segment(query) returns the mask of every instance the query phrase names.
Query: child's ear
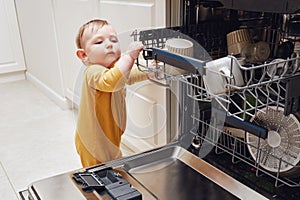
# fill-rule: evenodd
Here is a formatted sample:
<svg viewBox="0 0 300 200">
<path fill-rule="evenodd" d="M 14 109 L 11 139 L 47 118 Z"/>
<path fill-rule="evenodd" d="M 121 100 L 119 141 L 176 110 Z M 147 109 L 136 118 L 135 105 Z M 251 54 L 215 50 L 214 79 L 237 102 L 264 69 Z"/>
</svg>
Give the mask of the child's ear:
<svg viewBox="0 0 300 200">
<path fill-rule="evenodd" d="M 86 60 L 87 56 L 87 55 L 83 49 L 78 49 L 76 52 L 77 57 L 83 61 Z"/>
</svg>

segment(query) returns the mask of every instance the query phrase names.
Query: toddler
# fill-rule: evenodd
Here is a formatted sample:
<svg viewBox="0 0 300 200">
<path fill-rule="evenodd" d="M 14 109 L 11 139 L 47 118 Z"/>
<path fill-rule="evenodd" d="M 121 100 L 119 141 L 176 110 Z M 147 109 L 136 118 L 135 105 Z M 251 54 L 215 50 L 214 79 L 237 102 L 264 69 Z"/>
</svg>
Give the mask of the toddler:
<svg viewBox="0 0 300 200">
<path fill-rule="evenodd" d="M 126 84 L 131 84 L 148 79 L 147 75 L 141 72 L 134 66 L 134 62 L 143 48 L 142 43 L 134 42 L 129 45 L 128 50 L 125 54 L 121 56 L 120 44 L 115 30 L 106 20 L 94 19 L 81 26 L 75 41 L 78 48 L 76 52 L 77 57 L 87 66 L 83 78 L 81 95 L 75 139 L 76 148 L 81 160 L 82 166 L 86 167 L 98 164 L 119 158 L 122 156 L 120 148 L 121 137 L 125 129 L 126 123 L 126 119 L 125 88 Z"/>
</svg>

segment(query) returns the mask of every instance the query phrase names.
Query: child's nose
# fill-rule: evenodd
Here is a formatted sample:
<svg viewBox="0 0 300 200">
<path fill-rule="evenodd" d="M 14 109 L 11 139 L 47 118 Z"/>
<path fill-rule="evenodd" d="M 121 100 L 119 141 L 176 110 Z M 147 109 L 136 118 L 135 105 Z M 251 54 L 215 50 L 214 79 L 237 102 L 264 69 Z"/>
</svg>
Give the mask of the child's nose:
<svg viewBox="0 0 300 200">
<path fill-rule="evenodd" d="M 112 43 L 108 41 L 106 44 L 106 48 L 112 48 Z"/>
</svg>

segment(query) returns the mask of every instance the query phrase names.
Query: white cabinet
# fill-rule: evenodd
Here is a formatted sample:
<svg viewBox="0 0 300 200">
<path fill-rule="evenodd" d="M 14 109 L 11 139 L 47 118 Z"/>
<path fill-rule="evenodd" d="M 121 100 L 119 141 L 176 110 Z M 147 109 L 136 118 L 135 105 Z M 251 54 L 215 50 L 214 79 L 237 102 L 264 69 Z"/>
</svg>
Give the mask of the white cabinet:
<svg viewBox="0 0 300 200">
<path fill-rule="evenodd" d="M 147 27 L 160 27 L 165 26 L 166 20 L 166 1 L 160 0 L 99 0 L 99 14 L 101 18 L 107 19 L 110 23 L 114 25 L 118 33 L 138 28 L 139 29 Z"/>
<path fill-rule="evenodd" d="M 167 114 L 168 116 L 166 105 L 167 90 L 163 87 L 149 81 L 145 81 L 133 85 L 127 88 L 127 95 L 126 99 L 127 109 L 127 125 L 126 130 L 122 138 L 122 143 L 134 152 L 140 152 L 144 151 L 160 146 L 167 144 Z"/>
<path fill-rule="evenodd" d="M 97 0 L 65 0 L 61 1 L 57 0 L 15 0 L 18 16 L 19 23 L 24 49 L 27 68 L 26 75 L 27 79 L 34 83 L 39 88 L 50 98 L 63 108 L 68 108 L 73 96 L 74 82 L 81 64 L 77 58 L 75 52 L 75 37 L 78 30 L 82 23 L 97 16 Z"/>
<path fill-rule="evenodd" d="M 65 87 L 65 94 L 68 99 L 75 102 L 77 105 L 79 102 L 79 95 L 80 95 L 77 91 L 81 89 L 81 85 L 76 85 L 76 81 L 80 80 L 80 69 L 83 65 L 81 61 L 77 58 L 76 53 L 76 49 L 77 49 L 75 41 L 76 35 L 81 25 L 86 22 L 98 16 L 98 9 L 97 11 L 98 0 L 53 0 L 53 7 L 55 20 L 57 39 L 58 47 L 60 54 L 60 63 L 62 67 L 63 78 Z"/>
<path fill-rule="evenodd" d="M 78 30 L 81 25 L 91 19 L 96 18 L 101 18 L 106 19 L 114 26 L 118 33 L 137 28 L 153 26 L 164 26 L 165 22 L 164 13 L 165 5 L 165 1 L 157 0 L 130 0 L 126 1 L 122 0 L 118 1 L 110 0 L 105 1 L 101 0 L 66 0 L 62 1 L 58 0 L 52 0 L 53 4 L 54 20 L 55 24 L 58 49 L 60 55 L 59 59 L 62 70 L 63 80 L 65 87 L 65 97 L 77 104 L 79 103 L 80 87 L 81 73 L 82 64 L 75 54 L 76 49 L 75 42 L 75 37 Z"/>
<path fill-rule="evenodd" d="M 167 108 L 167 91 L 165 87 L 158 86 L 149 81 L 146 81 L 127 87 L 127 97 L 126 101 L 127 105 L 127 127 L 122 139 L 122 143 L 127 147 L 134 152 L 138 152 L 145 151 L 154 147 L 165 145 L 167 142 Z M 161 27 L 165 27 L 166 23 L 166 1 L 158 0 L 99 0 L 99 17 L 105 19 L 114 26 L 119 35 L 121 47 L 126 48 L 126 42 L 129 42 L 125 38 L 129 36 L 135 30 L 142 30 Z"/>
<path fill-rule="evenodd" d="M 56 31 L 58 50 L 60 55 L 59 59 L 62 70 L 63 79 L 65 87 L 65 97 L 77 104 L 78 104 L 81 87 L 79 83 L 81 79 L 82 64 L 75 54 L 76 49 L 75 38 L 79 28 L 84 22 L 94 18 L 103 18 L 108 20 L 115 28 L 119 33 L 128 30 L 138 27 L 159 26 L 163 26 L 165 22 L 163 10 L 165 8 L 164 3 L 166 1 L 156 0 L 135 0 L 123 1 L 125 0 L 115 1 L 89 0 L 66 0 L 62 1 L 58 0 L 53 0 L 53 5 L 54 19 Z M 158 21 L 156 16 L 160 16 Z"/>
<path fill-rule="evenodd" d="M 83 23 L 94 18 L 103 18 L 108 20 L 115 28 L 120 36 L 123 31 L 128 33 L 136 29 L 140 29 L 158 27 L 164 27 L 166 23 L 166 1 L 162 0 L 44 0 L 14 0 L 18 15 L 18 19 L 26 63 L 26 77 L 38 87 L 49 97 L 63 108 L 68 108 L 70 102 L 79 103 L 79 98 L 81 85 L 76 83 L 80 82 L 82 73 L 82 64 L 75 54 L 76 49 L 75 38 L 79 28 Z M 135 141 L 146 148 L 157 145 L 162 145 L 166 143 L 165 111 L 166 103 L 166 89 L 149 82 L 144 82 L 128 88 L 128 128 L 129 134 L 125 134 L 124 141 L 129 141 L 129 143 L 135 143 Z M 17 28 L 17 21 L 15 15 L 12 15 L 14 6 L 12 0 L 0 0 L 0 25 L 4 27 L 0 33 L 1 50 L 0 59 L 0 75 L 4 72 L 20 70 L 24 70 L 24 62 L 22 59 L 22 50 Z M 144 150 L 138 146 L 131 146 L 133 150 Z M 139 112 L 134 112 L 137 106 L 139 106 Z M 151 135 L 140 135 L 143 133 L 148 133 Z M 14 18 L 6 17 L 6 15 L 15 17 Z M 9 38 L 8 40 L 2 38 Z"/>
<path fill-rule="evenodd" d="M 25 64 L 24 60 L 23 53 L 19 31 L 15 8 L 14 1 L 8 0 L 0 0 L 0 27 L 1 25 L 0 37 L 0 83 L 11 81 L 20 80 L 25 79 Z"/>
<path fill-rule="evenodd" d="M 79 95 L 76 91 L 80 90 L 81 86 L 76 84 L 80 78 L 81 61 L 77 58 L 75 53 L 76 49 L 75 40 L 76 35 L 79 28 L 84 22 L 94 18 L 105 18 L 114 26 L 119 33 L 137 28 L 152 27 L 160 27 L 165 25 L 165 1 L 159 0 L 62 0 L 14 0 L 16 8 L 26 63 L 26 77 L 38 87 L 49 97 L 62 107 L 67 108 L 72 101 L 79 104 Z M 19 31 L 11 31 L 12 28 L 17 29 L 17 19 L 12 23 L 13 18 L 5 18 L 8 12 L 13 12 L 12 8 L 14 7 L 12 0 L 0 0 L 1 4 L 0 9 L 0 20 L 3 30 L 0 34 L 15 39 L 7 40 L 3 40 L 4 37 L 0 37 L 1 44 L 0 67 L 0 73 L 6 71 L 15 69 L 24 71 L 24 61 L 22 60 L 21 43 L 15 45 L 17 36 L 13 35 Z M 14 49 L 4 48 L 3 46 L 17 46 L 21 46 Z M 8 4 L 11 8 L 7 10 Z"/>
<path fill-rule="evenodd" d="M 17 10 L 20 30 L 22 39 L 27 70 L 26 71 L 26 78 L 34 84 L 50 98 L 62 107 L 66 107 L 67 103 L 66 99 L 64 97 L 64 86 L 62 76 L 61 66 L 59 58 L 60 54 L 58 47 L 56 31 L 53 12 L 53 5 L 51 0 L 46 0 L 42 1 L 36 0 L 16 0 L 15 2 Z"/>
</svg>

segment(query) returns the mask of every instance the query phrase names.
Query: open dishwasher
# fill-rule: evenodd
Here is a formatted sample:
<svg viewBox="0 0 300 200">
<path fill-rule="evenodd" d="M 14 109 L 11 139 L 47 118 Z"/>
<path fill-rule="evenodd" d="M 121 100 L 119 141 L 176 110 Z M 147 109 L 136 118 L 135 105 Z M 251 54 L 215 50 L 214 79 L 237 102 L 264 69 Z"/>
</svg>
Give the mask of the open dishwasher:
<svg viewBox="0 0 300 200">
<path fill-rule="evenodd" d="M 299 179 L 298 167 L 299 145 L 298 140 L 299 136 L 298 118 L 292 114 L 293 109 L 298 109 L 296 104 L 287 102 L 294 101 L 295 93 L 290 83 L 298 80 L 298 67 L 293 68 L 292 72 L 285 68 L 279 70 L 281 63 L 288 66 L 299 65 L 299 55 L 276 63 L 267 61 L 262 64 L 253 64 L 249 65 L 241 64 L 238 58 L 231 55 L 215 59 L 211 59 L 208 53 L 190 37 L 180 32 L 177 27 L 170 29 L 156 29 L 136 31 L 131 34 L 134 40 L 142 41 L 146 47 L 143 51 L 143 56 L 138 59 L 136 63 L 142 72 L 156 72 L 155 82 L 163 87 L 171 87 L 172 83 L 177 85 L 178 94 L 179 130 L 168 145 L 89 168 L 77 170 L 34 182 L 28 188 L 28 199 L 72 199 L 76 200 L 91 199 L 218 199 L 284 199 L 285 197 L 276 193 L 282 189 L 290 191 L 289 195 L 284 195 L 289 199 L 298 199 Z M 193 51 L 200 56 L 185 56 L 165 50 L 165 43 L 171 38 L 177 38 L 191 41 L 200 49 Z M 211 86 L 210 79 L 217 84 L 217 88 L 222 88 L 221 92 L 215 92 L 216 85 Z M 273 148 L 286 148 L 279 156 Z M 227 67 L 228 74 L 219 72 L 219 68 Z M 285 134 L 294 139 L 286 141 L 281 134 Z M 239 82 L 235 80 L 235 75 L 240 75 L 243 79 Z M 20 192 L 21 196 L 25 197 L 24 192 Z M 276 136 L 270 138 L 270 133 Z"/>
<path fill-rule="evenodd" d="M 159 77 L 157 79 L 165 79 L 171 82 L 175 80 L 180 82 L 181 98 L 180 102 L 181 130 L 178 138 L 182 145 L 187 148 L 192 134 L 193 139 L 189 150 L 201 158 L 208 161 L 242 181 L 247 182 L 249 186 L 258 189 L 263 193 L 269 193 L 274 198 L 299 199 L 300 175 L 300 148 L 299 93 L 297 86 L 300 82 L 299 63 L 299 53 L 294 54 L 284 59 L 268 59 L 263 62 L 246 63 L 238 56 L 230 55 L 215 59 L 208 58 L 201 48 L 196 51 L 201 60 L 169 53 L 162 44 L 161 48 L 151 47 L 143 51 L 146 59 L 157 61 L 155 65 L 158 72 L 164 74 L 163 78 Z M 156 44 L 160 41 L 167 41 L 165 29 L 157 29 L 144 32 L 140 34 L 146 45 Z M 184 70 L 184 73 L 173 75 L 168 73 L 169 64 Z M 170 37 L 174 37 L 188 39 L 187 35 L 182 34 L 175 28 L 170 31 Z M 148 68 L 149 62 L 145 65 L 139 64 L 143 68 Z M 285 41 L 285 36 L 282 32 L 281 41 Z M 291 191 L 290 195 L 286 195 L 286 191 Z M 223 72 L 225 66 L 227 74 Z M 145 35 L 150 36 L 145 40 Z M 153 67 L 147 69 L 153 71 Z M 270 51 L 274 51 L 271 47 Z"/>
<path fill-rule="evenodd" d="M 164 74 L 163 78 L 157 76 L 158 80 L 163 79 L 169 81 L 170 86 L 174 80 L 180 82 L 179 111 L 181 118 L 180 131 L 177 138 L 182 146 L 242 182 L 271 199 L 299 199 L 300 177 L 300 91 L 297 87 L 300 83 L 299 59 L 300 43 L 299 12 L 300 4 L 296 1 L 288 1 L 284 6 L 276 7 L 279 1 L 275 1 L 273 5 L 268 5 L 266 1 L 260 2 L 258 7 L 252 3 L 244 3 L 233 0 L 231 4 L 227 1 L 187 1 L 181 1 L 181 14 L 182 26 L 176 26 L 169 29 L 159 29 L 143 31 L 138 34 L 136 38 L 149 47 L 144 53 L 146 59 L 155 61 L 154 68 L 160 73 Z M 188 57 L 170 53 L 166 43 L 173 37 L 191 40 L 194 45 L 193 56 Z M 141 68 L 147 68 L 153 72 L 153 63 L 140 64 Z M 179 73 L 172 74 L 169 65 L 180 68 Z"/>
</svg>

